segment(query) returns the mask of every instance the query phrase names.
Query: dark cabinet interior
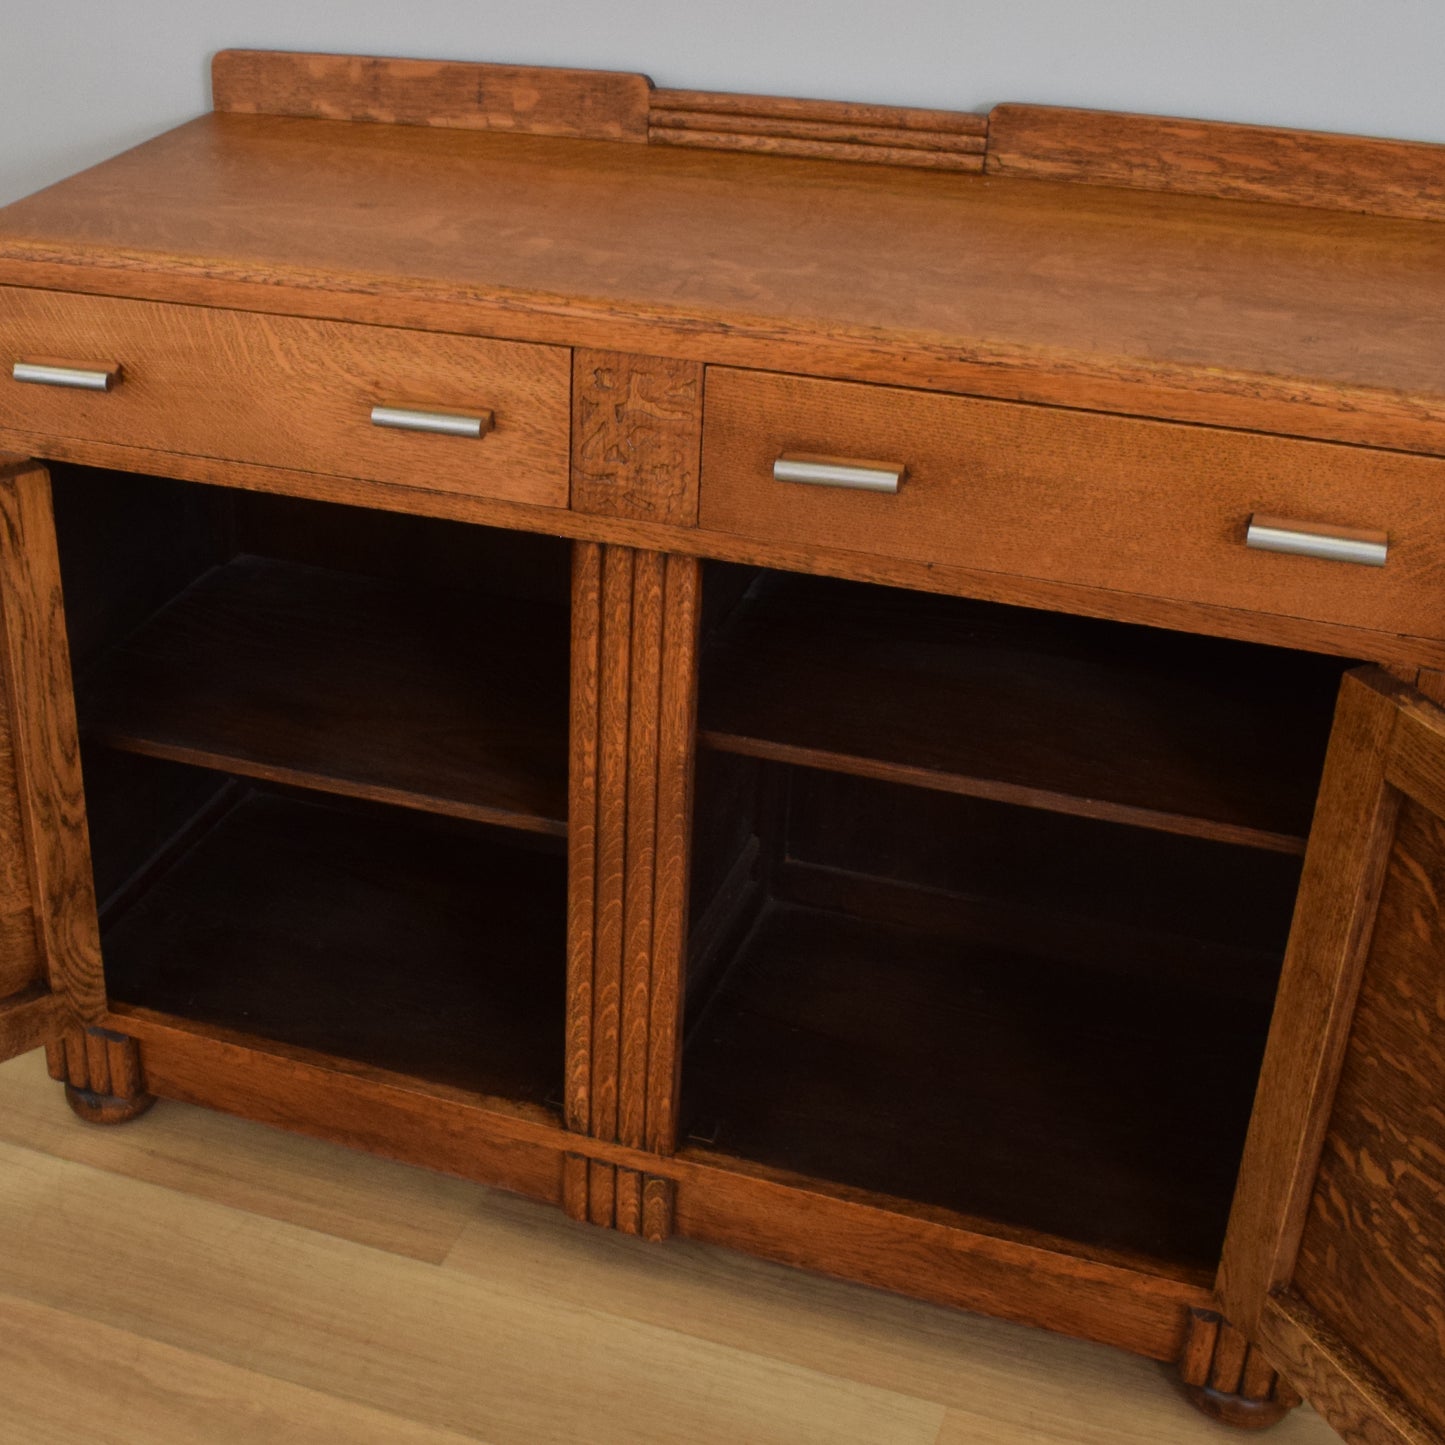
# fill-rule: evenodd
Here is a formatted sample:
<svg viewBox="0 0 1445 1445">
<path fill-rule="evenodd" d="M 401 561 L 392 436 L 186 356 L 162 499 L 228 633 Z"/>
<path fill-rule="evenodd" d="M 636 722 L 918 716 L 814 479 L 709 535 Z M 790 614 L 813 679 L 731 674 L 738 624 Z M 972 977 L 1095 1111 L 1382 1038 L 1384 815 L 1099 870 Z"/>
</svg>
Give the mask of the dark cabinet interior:
<svg viewBox="0 0 1445 1445">
<path fill-rule="evenodd" d="M 1165 1271 L 1212 1269 L 1218 1260 L 1265 1041 L 1343 662 L 1337 659 L 826 579 L 713 567 L 706 574 L 687 1040 L 683 1068 L 683 1124 L 691 1146 L 825 1184 L 1046 1235 L 1066 1249 L 1121 1251 Z"/>
<path fill-rule="evenodd" d="M 564 542 L 310 501 L 58 466 L 53 481 L 108 992 L 116 1012 L 143 1009 L 189 1026 L 229 1032 L 549 1109 L 556 1107 L 564 1063 L 569 546 Z"/>
</svg>

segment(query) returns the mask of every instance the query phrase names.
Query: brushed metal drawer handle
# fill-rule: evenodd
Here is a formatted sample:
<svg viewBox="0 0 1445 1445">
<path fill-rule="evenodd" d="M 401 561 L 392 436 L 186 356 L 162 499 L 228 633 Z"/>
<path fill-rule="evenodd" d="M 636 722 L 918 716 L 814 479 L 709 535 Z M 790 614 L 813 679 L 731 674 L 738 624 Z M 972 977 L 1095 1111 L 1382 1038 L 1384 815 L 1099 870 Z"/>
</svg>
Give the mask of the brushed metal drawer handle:
<svg viewBox="0 0 1445 1445">
<path fill-rule="evenodd" d="M 1249 520 L 1245 543 L 1250 548 L 1383 568 L 1387 561 L 1389 545 L 1388 535 L 1384 532 L 1340 527 L 1327 524 L 1307 523 L 1255 513 Z"/>
<path fill-rule="evenodd" d="M 372 424 L 381 427 L 462 437 L 479 438 L 492 429 L 494 423 L 493 412 L 485 411 L 471 414 L 430 409 L 378 405 L 372 407 L 370 417 Z"/>
<path fill-rule="evenodd" d="M 47 385 L 75 389 L 108 391 L 121 380 L 121 367 L 117 364 L 87 366 L 17 361 L 12 365 L 12 378 L 18 382 Z"/>
<path fill-rule="evenodd" d="M 801 454 L 783 454 L 773 464 L 773 479 L 777 481 L 866 490 L 896 495 L 906 475 L 906 466 L 891 463 Z"/>
</svg>

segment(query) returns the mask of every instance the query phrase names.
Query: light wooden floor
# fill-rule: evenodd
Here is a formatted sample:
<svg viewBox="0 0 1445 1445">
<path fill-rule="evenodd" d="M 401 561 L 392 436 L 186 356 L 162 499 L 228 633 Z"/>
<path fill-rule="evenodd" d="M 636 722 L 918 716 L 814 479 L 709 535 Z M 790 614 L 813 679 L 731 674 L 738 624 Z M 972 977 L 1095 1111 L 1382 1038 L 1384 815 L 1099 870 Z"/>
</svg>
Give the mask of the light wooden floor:
<svg viewBox="0 0 1445 1445">
<path fill-rule="evenodd" d="M 841 1285 L 681 1241 L 658 1247 L 569 1223 L 556 1212 L 483 1189 L 173 1103 L 117 1130 L 80 1124 L 34 1054 L 0 1067 L 0 1440 L 6 1445 L 224 1445 L 344 1442 L 348 1445 L 439 1445 L 464 1441 L 734 1445 L 1182 1445 L 1243 1439 L 1182 1404 L 1160 1367 L 1113 1351 Z M 1271 1432 L 1269 1445 L 1337 1445 L 1336 1437 L 1306 1411 Z"/>
</svg>

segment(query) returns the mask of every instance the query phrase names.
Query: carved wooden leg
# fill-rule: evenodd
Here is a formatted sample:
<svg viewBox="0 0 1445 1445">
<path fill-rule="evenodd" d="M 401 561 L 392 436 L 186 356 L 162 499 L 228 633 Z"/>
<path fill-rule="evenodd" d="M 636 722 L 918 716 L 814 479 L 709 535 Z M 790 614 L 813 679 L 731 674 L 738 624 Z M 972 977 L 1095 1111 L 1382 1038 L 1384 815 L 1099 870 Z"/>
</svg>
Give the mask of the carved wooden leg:
<svg viewBox="0 0 1445 1445">
<path fill-rule="evenodd" d="M 99 1028 L 67 1031 L 60 1040 L 47 1045 L 47 1060 L 51 1077 L 66 1084 L 66 1098 L 76 1115 L 90 1123 L 113 1124 L 126 1122 L 146 1112 L 156 1100 L 145 1090 L 139 1044 L 129 1037 Z"/>
<path fill-rule="evenodd" d="M 1185 1344 L 1179 1360 L 1179 1372 L 1186 1397 L 1205 1414 L 1224 1423 L 1245 1429 L 1261 1429 L 1275 1424 L 1302 1402 L 1299 1396 L 1240 1332 L 1215 1312 L 1192 1309 Z"/>
</svg>

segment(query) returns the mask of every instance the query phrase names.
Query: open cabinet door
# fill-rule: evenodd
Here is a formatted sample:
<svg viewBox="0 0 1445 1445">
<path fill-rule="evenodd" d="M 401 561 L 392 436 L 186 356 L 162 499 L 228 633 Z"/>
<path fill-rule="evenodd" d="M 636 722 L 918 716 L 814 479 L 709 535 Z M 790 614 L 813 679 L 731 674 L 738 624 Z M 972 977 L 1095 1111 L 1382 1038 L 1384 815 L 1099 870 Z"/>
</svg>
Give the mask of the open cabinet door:
<svg viewBox="0 0 1445 1445">
<path fill-rule="evenodd" d="M 1445 713 L 1391 678 L 1370 668 L 1344 679 L 1281 986 L 1225 1248 L 1219 1288 L 1226 1312 L 1347 1441 L 1445 1445 Z"/>
<path fill-rule="evenodd" d="M 101 1018 L 105 1005 L 73 694 L 48 474 L 35 463 L 0 456 L 0 1061 L 57 1039 L 67 1023 Z"/>
</svg>

